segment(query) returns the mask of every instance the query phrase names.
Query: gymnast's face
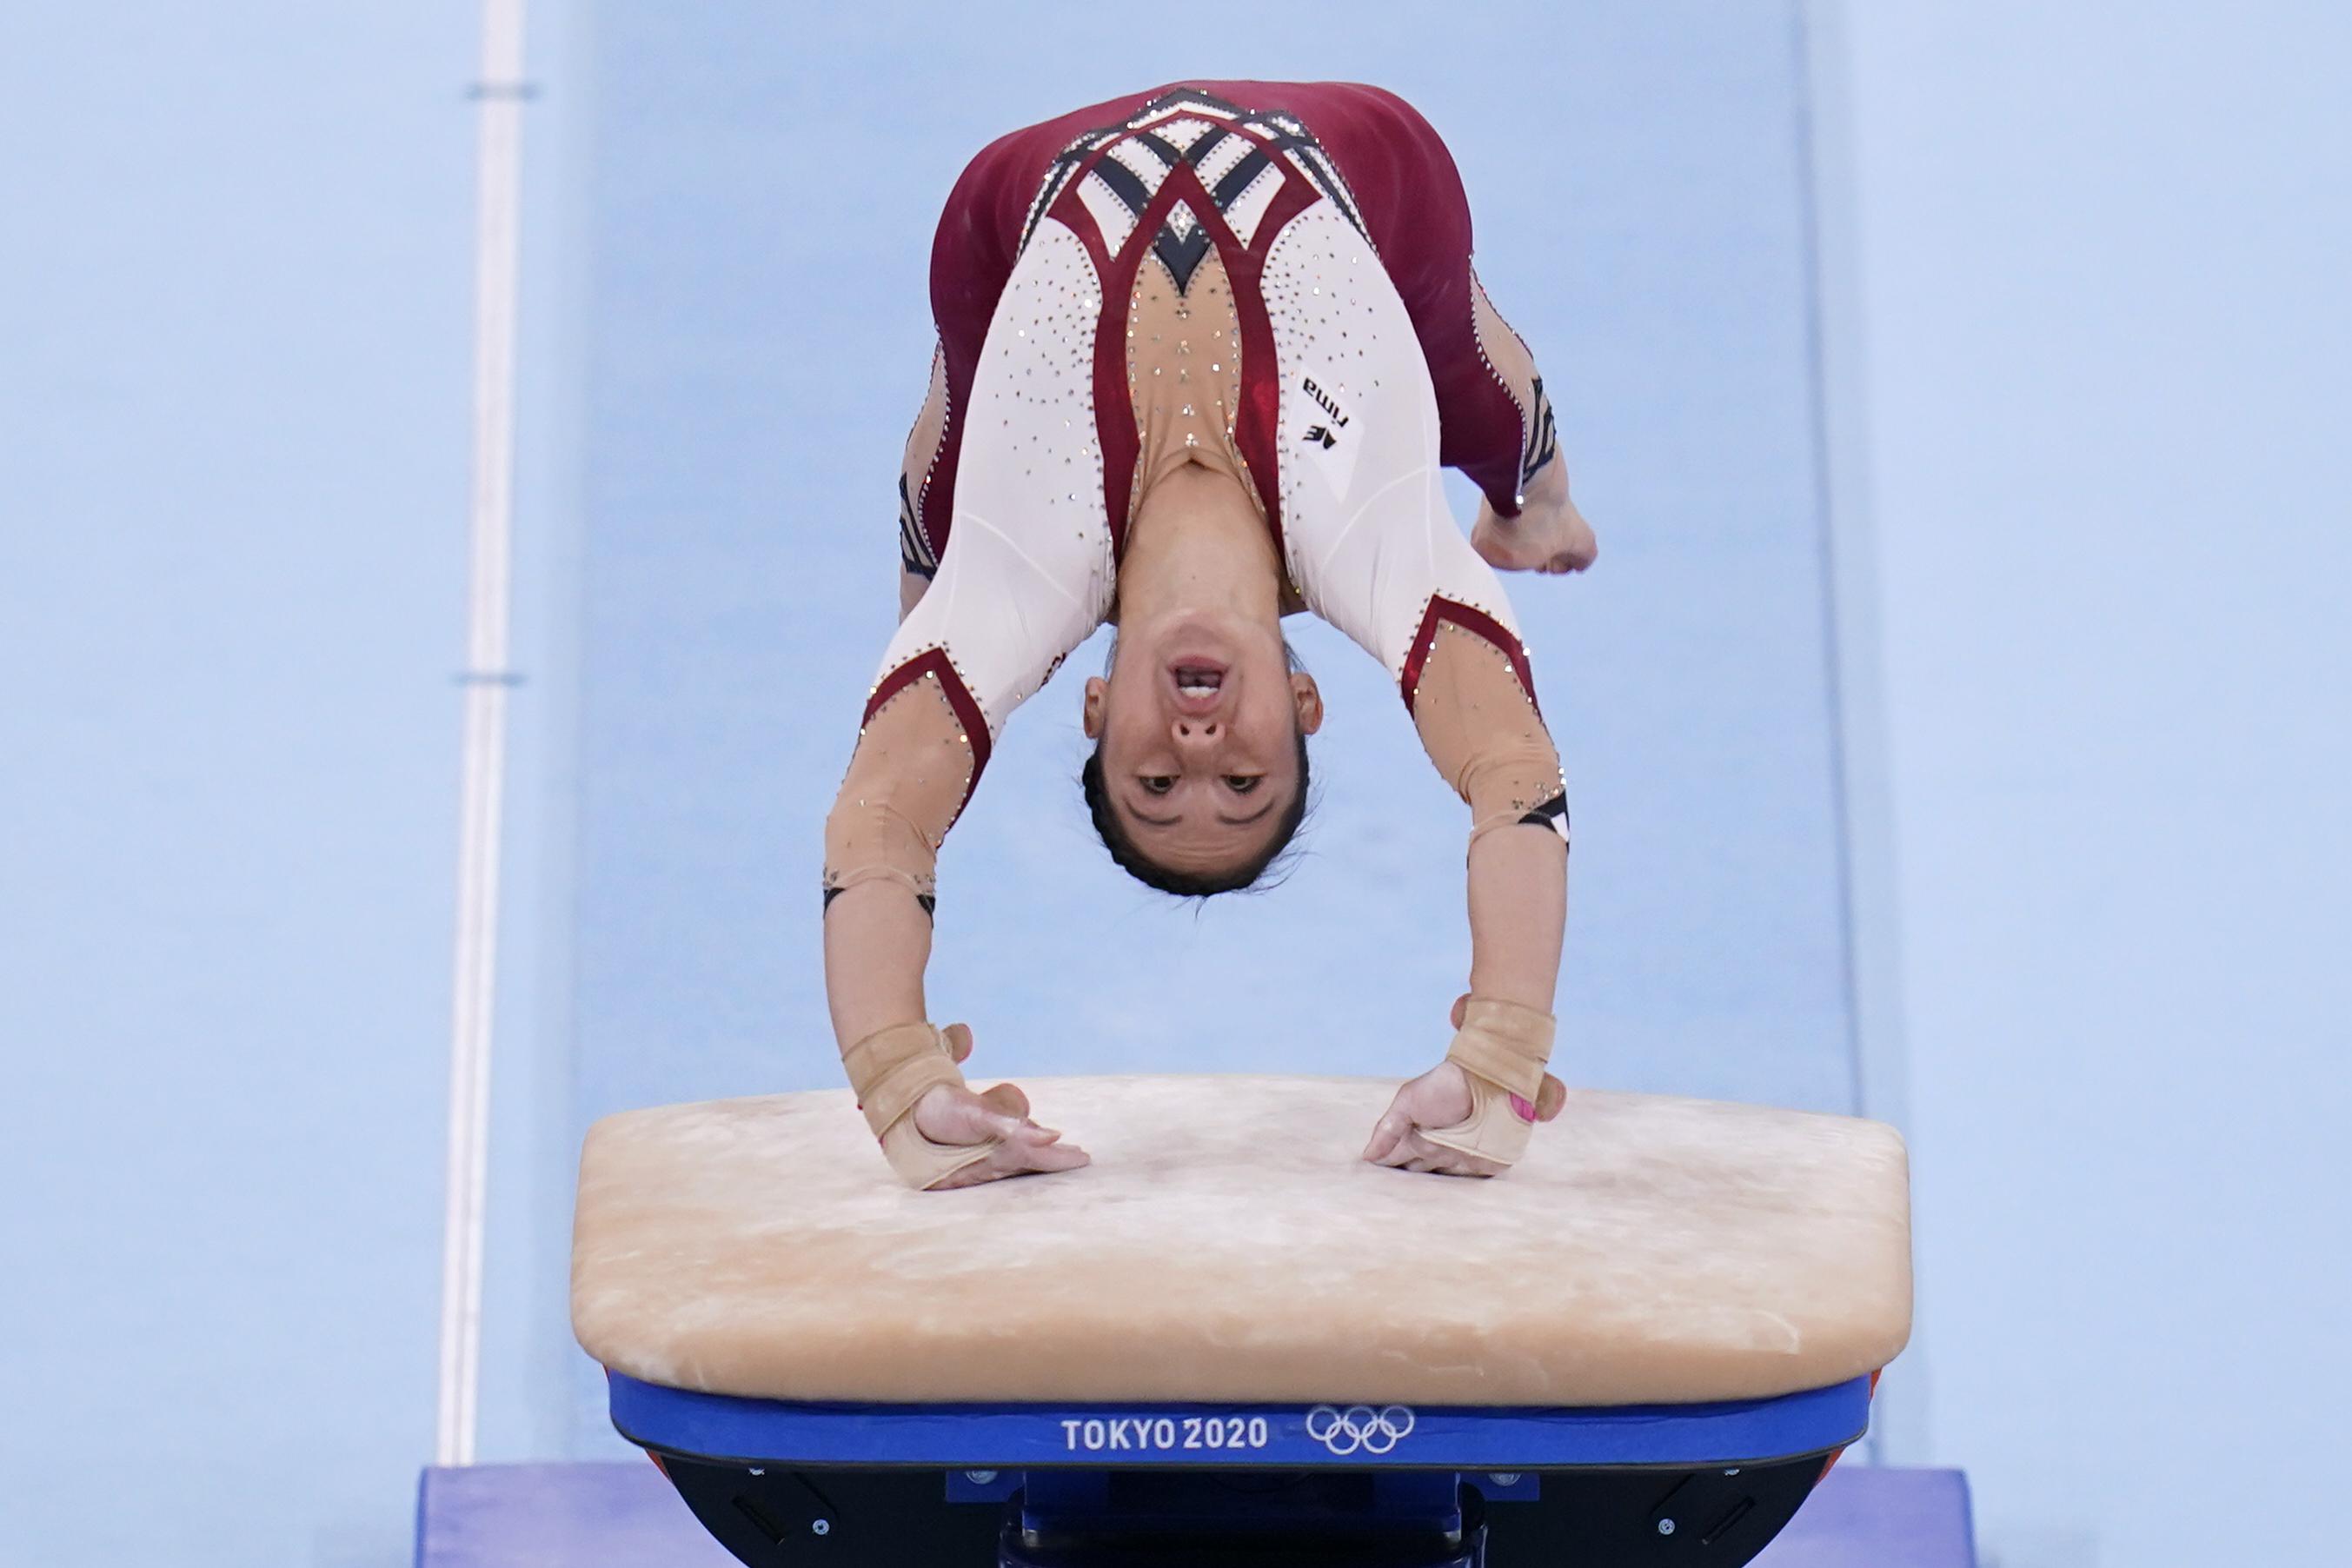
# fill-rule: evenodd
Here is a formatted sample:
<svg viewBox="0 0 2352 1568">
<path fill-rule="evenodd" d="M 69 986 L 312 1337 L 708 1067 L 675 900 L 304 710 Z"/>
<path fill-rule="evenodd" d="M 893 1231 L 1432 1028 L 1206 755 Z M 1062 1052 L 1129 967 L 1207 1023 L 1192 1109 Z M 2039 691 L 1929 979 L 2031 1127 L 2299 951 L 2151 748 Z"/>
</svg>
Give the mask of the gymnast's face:
<svg viewBox="0 0 2352 1568">
<path fill-rule="evenodd" d="M 1132 843 L 1156 864 L 1186 874 L 1212 874 L 1244 864 L 1265 851 L 1301 786 L 1298 737 L 1320 728 L 1320 696 L 1310 676 L 1291 670 L 1278 633 L 1237 615 L 1189 610 L 1153 625 L 1123 625 L 1108 677 L 1087 680 L 1083 718 L 1086 735 L 1099 742 L 1104 793 Z"/>
</svg>

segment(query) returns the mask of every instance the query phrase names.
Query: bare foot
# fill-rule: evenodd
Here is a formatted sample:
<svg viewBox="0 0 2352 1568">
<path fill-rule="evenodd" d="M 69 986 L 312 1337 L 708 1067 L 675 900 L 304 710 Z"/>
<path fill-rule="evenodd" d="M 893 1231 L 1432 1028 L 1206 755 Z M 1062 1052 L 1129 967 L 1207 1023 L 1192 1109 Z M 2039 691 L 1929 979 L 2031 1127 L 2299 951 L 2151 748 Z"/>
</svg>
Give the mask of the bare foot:
<svg viewBox="0 0 2352 1568">
<path fill-rule="evenodd" d="M 1597 557 L 1597 538 L 1570 499 L 1563 464 L 1557 458 L 1531 482 L 1517 518 L 1503 519 L 1483 500 L 1470 539 L 1478 554 L 1497 570 L 1564 574 L 1590 568 Z"/>
</svg>

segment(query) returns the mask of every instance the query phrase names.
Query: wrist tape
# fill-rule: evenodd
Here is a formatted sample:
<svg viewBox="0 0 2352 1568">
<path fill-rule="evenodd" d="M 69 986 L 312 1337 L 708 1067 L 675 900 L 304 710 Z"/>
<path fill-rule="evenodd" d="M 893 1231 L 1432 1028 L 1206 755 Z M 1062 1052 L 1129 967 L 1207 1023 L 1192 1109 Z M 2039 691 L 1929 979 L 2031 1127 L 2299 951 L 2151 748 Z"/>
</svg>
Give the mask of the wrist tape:
<svg viewBox="0 0 2352 1568">
<path fill-rule="evenodd" d="M 1511 1104 L 1515 1097 L 1531 1110 L 1538 1101 L 1556 1028 L 1552 1015 L 1511 1003 L 1474 997 L 1465 1005 L 1464 1020 L 1446 1055 L 1467 1076 L 1474 1101 L 1469 1117 L 1454 1126 L 1421 1131 L 1428 1142 L 1509 1166 L 1524 1156 L 1534 1125 Z"/>
<path fill-rule="evenodd" d="M 892 1169 L 909 1186 L 925 1190 L 988 1156 L 1002 1140 L 966 1145 L 939 1144 L 922 1135 L 912 1114 L 917 1102 L 934 1087 L 965 1088 L 965 1081 L 940 1029 L 927 1022 L 913 1022 L 878 1030 L 844 1050 L 843 1062 L 862 1111 Z"/>
</svg>

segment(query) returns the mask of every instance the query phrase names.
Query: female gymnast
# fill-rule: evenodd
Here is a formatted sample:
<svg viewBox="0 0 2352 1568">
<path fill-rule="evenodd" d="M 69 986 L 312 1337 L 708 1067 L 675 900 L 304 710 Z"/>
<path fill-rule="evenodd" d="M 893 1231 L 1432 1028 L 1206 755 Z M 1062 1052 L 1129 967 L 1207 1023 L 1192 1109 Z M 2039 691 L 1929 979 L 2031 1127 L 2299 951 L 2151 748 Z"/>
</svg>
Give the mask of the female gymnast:
<svg viewBox="0 0 2352 1568">
<path fill-rule="evenodd" d="M 1467 885 L 1473 961 L 1445 1060 L 1402 1087 L 1363 1157 L 1415 1171 L 1484 1176 L 1504 1172 L 1566 1096 L 1546 1071 L 1564 921 L 1568 820 L 1560 770 L 1496 569 L 1563 574 L 1590 565 L 1597 546 L 1570 499 L 1541 377 L 1473 275 L 1467 200 L 1443 142 L 1410 105 L 1378 88 L 1334 83 L 1187 82 L 1078 110 L 993 142 L 962 173 L 938 226 L 929 278 L 939 344 L 899 481 L 900 622 L 869 696 L 850 767 L 825 826 L 824 964 L 832 1016 L 851 1084 L 891 1166 L 912 1186 L 937 1189 L 1086 1164 L 1086 1153 L 1035 1121 L 1017 1087 L 966 1088 L 971 1030 L 930 1024 L 924 996 L 937 852 L 1010 715 L 1098 625 L 1118 627 L 1109 668 L 1084 686 L 1085 799 L 1114 861 L 1156 889 L 1202 897 L 1258 883 L 1300 826 L 1321 696 L 1287 654 L 1280 617 L 1311 610 L 1387 665 L 1429 756 L 1470 808 Z M 1443 497 L 1441 467 L 1461 468 L 1485 494 L 1466 541 Z"/>
</svg>

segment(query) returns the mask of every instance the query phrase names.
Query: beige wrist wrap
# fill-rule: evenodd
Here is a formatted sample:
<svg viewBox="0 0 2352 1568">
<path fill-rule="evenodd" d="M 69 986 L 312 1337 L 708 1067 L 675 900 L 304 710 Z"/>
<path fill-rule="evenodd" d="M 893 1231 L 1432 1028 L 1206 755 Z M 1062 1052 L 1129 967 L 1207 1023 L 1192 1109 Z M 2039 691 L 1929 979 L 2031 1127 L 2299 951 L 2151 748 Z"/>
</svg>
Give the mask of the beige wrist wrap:
<svg viewBox="0 0 2352 1568">
<path fill-rule="evenodd" d="M 963 1089 L 966 1083 L 940 1029 L 926 1021 L 886 1027 L 859 1040 L 843 1051 L 843 1062 L 861 1109 L 893 1171 L 910 1186 L 924 1190 L 991 1154 L 999 1139 L 965 1146 L 934 1143 L 919 1131 L 912 1113 L 916 1104 L 930 1089 L 942 1085 Z"/>
<path fill-rule="evenodd" d="M 1552 1015 L 1511 1003 L 1473 997 L 1466 1005 L 1463 1022 L 1446 1056 L 1465 1071 L 1473 1094 L 1473 1108 L 1467 1119 L 1453 1127 L 1421 1131 L 1429 1142 L 1508 1166 L 1525 1154 L 1534 1125 L 1512 1106 L 1516 1096 L 1531 1110 L 1538 1101 L 1556 1028 Z"/>
</svg>

